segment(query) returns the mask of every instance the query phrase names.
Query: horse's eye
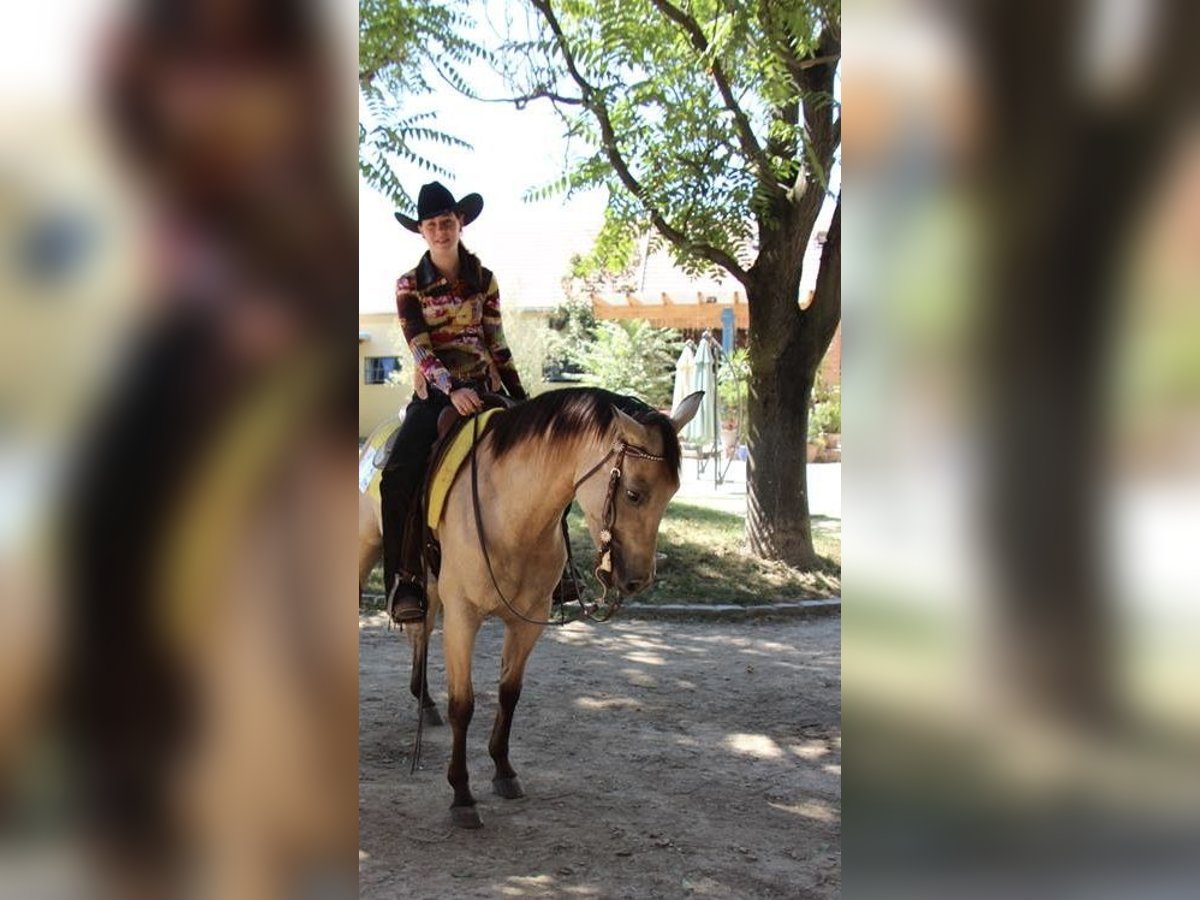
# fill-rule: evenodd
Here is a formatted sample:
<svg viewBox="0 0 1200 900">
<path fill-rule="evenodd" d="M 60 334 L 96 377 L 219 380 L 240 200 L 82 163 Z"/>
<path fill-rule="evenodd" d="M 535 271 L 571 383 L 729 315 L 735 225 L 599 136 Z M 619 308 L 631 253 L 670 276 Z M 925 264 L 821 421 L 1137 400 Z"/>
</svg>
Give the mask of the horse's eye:
<svg viewBox="0 0 1200 900">
<path fill-rule="evenodd" d="M 633 490 L 626 490 L 626 496 L 631 503 L 636 504 L 640 502 L 642 498 L 642 496 L 640 492 Z"/>
</svg>

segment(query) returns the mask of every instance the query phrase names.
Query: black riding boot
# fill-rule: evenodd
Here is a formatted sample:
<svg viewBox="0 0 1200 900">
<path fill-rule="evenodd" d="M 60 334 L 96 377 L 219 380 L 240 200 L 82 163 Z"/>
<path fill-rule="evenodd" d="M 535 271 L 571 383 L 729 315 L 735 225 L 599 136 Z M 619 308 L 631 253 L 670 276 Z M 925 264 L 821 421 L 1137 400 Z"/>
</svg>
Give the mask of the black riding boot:
<svg viewBox="0 0 1200 900">
<path fill-rule="evenodd" d="M 407 408 L 403 423 L 383 472 L 380 483 L 385 587 L 389 614 L 395 622 L 418 621 L 425 615 L 425 594 L 420 557 L 420 523 L 410 514 L 425 473 L 430 449 L 436 440 L 438 415 L 450 403 L 447 397 L 433 390 L 427 399 L 414 398 Z"/>
</svg>

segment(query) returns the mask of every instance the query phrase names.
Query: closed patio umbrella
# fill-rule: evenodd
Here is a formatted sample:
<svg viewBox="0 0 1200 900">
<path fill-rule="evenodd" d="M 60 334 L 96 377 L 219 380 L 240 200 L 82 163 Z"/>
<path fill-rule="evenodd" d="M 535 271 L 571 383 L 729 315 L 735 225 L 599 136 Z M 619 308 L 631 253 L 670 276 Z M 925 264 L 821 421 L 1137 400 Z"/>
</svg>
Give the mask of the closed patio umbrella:
<svg viewBox="0 0 1200 900">
<path fill-rule="evenodd" d="M 716 361 L 711 346 L 711 339 L 706 333 L 699 343 L 695 356 L 695 374 L 692 390 L 706 392 L 696 415 L 683 431 L 683 437 L 689 442 L 704 448 L 715 445 L 717 433 L 716 386 Z"/>
<path fill-rule="evenodd" d="M 679 406 L 683 399 L 693 392 L 693 388 L 695 368 L 695 353 L 691 342 L 686 342 L 676 364 L 672 403 L 671 407 L 673 410 Z"/>
</svg>

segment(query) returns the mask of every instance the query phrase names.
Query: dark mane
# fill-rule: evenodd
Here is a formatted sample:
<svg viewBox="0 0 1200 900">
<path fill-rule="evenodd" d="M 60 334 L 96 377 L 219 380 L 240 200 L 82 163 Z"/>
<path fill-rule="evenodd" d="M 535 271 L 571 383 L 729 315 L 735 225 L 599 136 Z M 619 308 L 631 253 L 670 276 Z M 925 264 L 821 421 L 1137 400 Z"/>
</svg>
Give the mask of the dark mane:
<svg viewBox="0 0 1200 900">
<path fill-rule="evenodd" d="M 541 438 L 555 442 L 590 436 L 600 439 L 609 431 L 615 419 L 614 406 L 648 428 L 659 431 L 663 448 L 664 463 L 677 478 L 681 461 L 681 448 L 673 426 L 668 417 L 639 400 L 598 388 L 581 387 L 550 391 L 527 401 L 494 418 L 490 429 L 495 457 L 500 458 L 523 443 Z"/>
</svg>

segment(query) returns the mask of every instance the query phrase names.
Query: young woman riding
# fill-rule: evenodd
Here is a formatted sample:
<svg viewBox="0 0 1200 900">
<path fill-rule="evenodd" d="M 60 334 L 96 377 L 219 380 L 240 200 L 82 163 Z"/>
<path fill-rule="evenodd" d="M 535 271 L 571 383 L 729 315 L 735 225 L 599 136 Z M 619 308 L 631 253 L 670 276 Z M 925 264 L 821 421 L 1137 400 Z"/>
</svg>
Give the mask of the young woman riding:
<svg viewBox="0 0 1200 900">
<path fill-rule="evenodd" d="M 503 334 L 498 286 L 494 276 L 461 242 L 462 229 L 478 217 L 484 202 L 477 192 L 456 201 L 447 188 L 435 181 L 424 185 L 419 192 L 416 220 L 397 212 L 396 219 L 407 229 L 421 235 L 428 248 L 416 267 L 397 279 L 396 302 L 402 330 L 414 360 L 414 392 L 380 482 L 385 581 L 389 613 L 396 622 L 415 621 L 424 618 L 424 580 L 420 576 L 419 544 L 404 532 L 409 511 L 423 477 L 430 449 L 435 441 L 439 414 L 450 405 L 465 417 L 482 409 L 481 393 L 505 393 L 518 401 L 527 397 Z"/>
</svg>

